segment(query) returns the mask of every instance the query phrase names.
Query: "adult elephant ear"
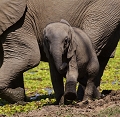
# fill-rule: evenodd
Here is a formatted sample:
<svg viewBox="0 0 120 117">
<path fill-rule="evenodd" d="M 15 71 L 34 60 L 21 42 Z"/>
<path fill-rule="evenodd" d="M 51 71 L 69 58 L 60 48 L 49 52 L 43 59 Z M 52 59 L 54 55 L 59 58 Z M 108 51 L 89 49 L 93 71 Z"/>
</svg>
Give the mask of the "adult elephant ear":
<svg viewBox="0 0 120 117">
<path fill-rule="evenodd" d="M 27 0 L 0 0 L 0 35 L 8 28 L 17 22 L 23 15 L 24 14 L 27 2 Z"/>
</svg>

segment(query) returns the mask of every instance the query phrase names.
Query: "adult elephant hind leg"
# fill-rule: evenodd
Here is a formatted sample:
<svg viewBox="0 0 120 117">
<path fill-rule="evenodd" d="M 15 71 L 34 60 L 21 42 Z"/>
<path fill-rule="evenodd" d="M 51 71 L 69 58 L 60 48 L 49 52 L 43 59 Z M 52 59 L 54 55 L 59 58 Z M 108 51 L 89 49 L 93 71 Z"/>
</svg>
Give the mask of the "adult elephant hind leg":
<svg viewBox="0 0 120 117">
<path fill-rule="evenodd" d="M 23 88 L 24 94 L 23 96 L 25 97 L 23 97 L 25 102 L 26 100 L 27 102 L 25 92 L 24 82 L 23 75 L 23 71 L 21 74 L 20 72 L 18 76 L 17 74 L 16 80 L 15 78 L 11 83 L 10 87 L 13 89 L 17 89 L 17 88 L 22 90 Z"/>
<path fill-rule="evenodd" d="M 20 81 L 21 80 L 22 82 L 22 75 L 19 76 L 19 73 L 16 73 L 17 69 L 16 71 L 15 68 L 18 67 L 14 65 L 13 62 L 4 62 L 0 70 L 0 97 L 11 103 L 19 102 L 20 101 L 24 101 L 25 97 L 25 91 L 23 85 L 23 81 L 21 84 Z M 14 66 L 14 70 L 13 68 L 12 70 L 12 66 Z M 15 80 L 17 81 L 17 83 L 15 82 Z M 18 84 L 16 84 L 19 83 L 20 83 L 18 86 Z"/>
<path fill-rule="evenodd" d="M 17 75 L 16 79 L 13 80 L 11 84 L 11 86 L 13 89 L 19 87 L 24 88 L 24 82 L 23 77 L 23 73 L 19 73 L 21 74 Z"/>
<path fill-rule="evenodd" d="M 11 103 L 13 103 L 21 101 L 25 101 L 25 91 L 23 81 L 23 72 L 24 72 L 29 69 L 34 67 L 39 64 L 40 60 L 40 53 L 37 41 L 35 37 L 36 36 L 31 35 L 24 31 L 20 29 L 18 31 L 10 33 L 7 37 L 6 41 L 4 45 L 4 49 L 5 57 L 4 62 L 0 70 L 0 97 L 3 98 Z M 20 82 L 21 80 L 21 84 Z"/>
<path fill-rule="evenodd" d="M 100 65 L 98 74 L 95 80 L 95 85 L 99 90 L 100 86 L 99 88 L 100 84 L 101 78 L 104 72 L 106 66 L 109 60 L 109 57 L 98 57 L 99 65 Z"/>
<path fill-rule="evenodd" d="M 100 66 L 99 72 L 97 77 L 95 81 L 95 84 L 98 89 L 99 89 L 100 85 L 100 82 L 106 66 L 110 58 L 113 58 L 115 55 L 116 48 L 118 43 L 120 39 L 120 24 L 119 24 L 109 38 L 107 43 L 105 47 L 103 48 L 99 56 L 98 57 L 99 62 Z"/>
</svg>

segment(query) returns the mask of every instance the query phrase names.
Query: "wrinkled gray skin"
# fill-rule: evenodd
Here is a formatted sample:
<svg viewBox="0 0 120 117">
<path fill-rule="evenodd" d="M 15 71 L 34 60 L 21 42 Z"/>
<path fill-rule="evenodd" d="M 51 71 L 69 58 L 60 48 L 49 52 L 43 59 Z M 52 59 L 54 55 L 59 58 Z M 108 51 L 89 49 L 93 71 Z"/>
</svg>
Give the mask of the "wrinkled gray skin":
<svg viewBox="0 0 120 117">
<path fill-rule="evenodd" d="M 2 65 L 4 57 L 3 59 L 3 57 L 4 55 L 2 43 L 0 40 L 0 68 Z"/>
<path fill-rule="evenodd" d="M 0 46 L 1 49 L 3 44 L 3 52 L 0 48 L 0 57 L 4 55 L 4 61 L 0 69 L 0 96 L 6 100 L 12 103 L 25 100 L 25 93 L 23 79 L 23 73 L 27 70 L 34 67 L 39 64 L 40 60 L 43 61 L 47 61 L 45 55 L 43 51 L 42 41 L 43 35 L 42 37 L 43 28 L 48 24 L 52 22 L 58 22 L 62 19 L 66 20 L 70 23 L 72 27 L 76 27 L 82 29 L 88 36 L 92 41 L 98 57 L 100 65 L 100 71 L 96 80 L 96 86 L 100 86 L 100 80 L 104 69 L 112 53 L 116 47 L 119 39 L 120 29 L 119 25 L 120 19 L 120 0 L 0 0 L 0 41 L 3 43 Z M 64 88 L 60 86 L 63 84 L 62 77 L 57 75 L 53 77 L 52 73 L 52 83 L 53 81 L 55 91 L 57 102 L 60 99 L 64 92 Z M 54 68 L 50 68 L 52 72 L 52 70 L 57 73 Z M 2 58 L 0 61 L 2 64 Z M 55 87 L 60 87 L 56 89 Z"/>
<path fill-rule="evenodd" d="M 63 20 L 60 21 L 62 22 L 52 23 L 46 26 L 46 27 L 44 30 L 44 46 L 46 54 L 48 57 L 50 63 L 50 67 L 56 67 L 53 69 L 55 69 L 59 72 L 54 72 L 55 75 L 53 76 L 58 76 L 58 75 L 62 76 L 62 80 L 65 75 L 66 79 L 65 88 L 64 98 L 70 100 L 75 100 L 77 97 L 76 89 L 77 81 L 81 82 L 80 81 L 81 79 L 79 78 L 87 77 L 87 82 L 85 90 L 85 92 L 83 100 L 85 101 L 93 98 L 95 86 L 94 82 L 99 70 L 99 63 L 94 49 L 92 45 L 92 43 L 88 36 L 81 30 L 79 28 L 71 27 L 69 23 L 67 21 Z M 62 87 L 63 89 L 63 84 Z M 58 89 L 53 89 L 56 90 Z"/>
</svg>

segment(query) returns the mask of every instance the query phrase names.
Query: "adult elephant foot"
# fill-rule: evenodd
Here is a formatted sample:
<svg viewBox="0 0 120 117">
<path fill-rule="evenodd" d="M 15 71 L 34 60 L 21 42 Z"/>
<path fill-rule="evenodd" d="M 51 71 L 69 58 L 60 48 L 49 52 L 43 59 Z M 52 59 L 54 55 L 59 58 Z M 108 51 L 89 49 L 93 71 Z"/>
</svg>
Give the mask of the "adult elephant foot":
<svg viewBox="0 0 120 117">
<path fill-rule="evenodd" d="M 13 103 L 24 104 L 26 100 L 26 98 L 24 86 L 23 77 L 23 73 L 20 73 L 20 74 L 16 76 L 13 80 L 6 79 L 2 81 L 2 83 L 0 89 L 0 98 L 4 99 L 10 103 Z M 2 75 L 5 76 L 5 75 L 6 74 Z M 7 78 L 7 76 L 5 77 Z"/>
<path fill-rule="evenodd" d="M 10 88 L 6 89 L 0 91 L 0 97 L 11 103 L 22 102 L 24 102 L 25 98 L 25 93 L 23 88 L 19 87 L 14 89 Z"/>
<path fill-rule="evenodd" d="M 64 95 L 65 99 L 70 100 L 75 100 L 77 98 L 76 87 L 76 82 L 70 81 L 68 82 L 66 82 L 65 89 L 65 94 Z"/>
</svg>

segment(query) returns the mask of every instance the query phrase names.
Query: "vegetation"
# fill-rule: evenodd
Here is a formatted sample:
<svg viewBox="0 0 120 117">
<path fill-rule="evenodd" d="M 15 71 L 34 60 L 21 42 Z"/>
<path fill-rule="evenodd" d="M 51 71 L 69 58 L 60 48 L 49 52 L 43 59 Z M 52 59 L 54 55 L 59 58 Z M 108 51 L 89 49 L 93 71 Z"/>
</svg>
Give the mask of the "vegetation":
<svg viewBox="0 0 120 117">
<path fill-rule="evenodd" d="M 115 54 L 115 58 L 109 60 L 108 65 L 107 65 L 102 78 L 101 85 L 101 90 L 107 90 L 105 89 L 110 90 L 112 90 L 110 89 L 115 90 L 120 89 L 120 41 L 117 47 L 117 50 Z"/>
<path fill-rule="evenodd" d="M 26 112 L 35 109 L 39 109 L 43 106 L 45 105 L 52 104 L 55 100 L 54 98 L 52 86 L 50 78 L 49 68 L 48 63 L 41 62 L 40 65 L 24 73 L 25 91 L 26 89 L 27 100 L 30 101 L 26 103 L 28 104 L 22 105 L 14 104 L 10 104 L 7 102 L 1 99 L 0 100 L 0 114 L 9 115 L 11 115 L 17 112 Z M 105 70 L 104 74 L 102 78 L 101 85 L 101 90 L 105 89 L 108 90 L 113 89 L 115 90 L 120 89 L 120 53 L 120 41 L 117 48 L 117 49 L 115 58 L 110 60 Z M 109 113 L 109 110 L 106 111 Z M 104 113 L 103 111 L 102 115 Z"/>
</svg>

